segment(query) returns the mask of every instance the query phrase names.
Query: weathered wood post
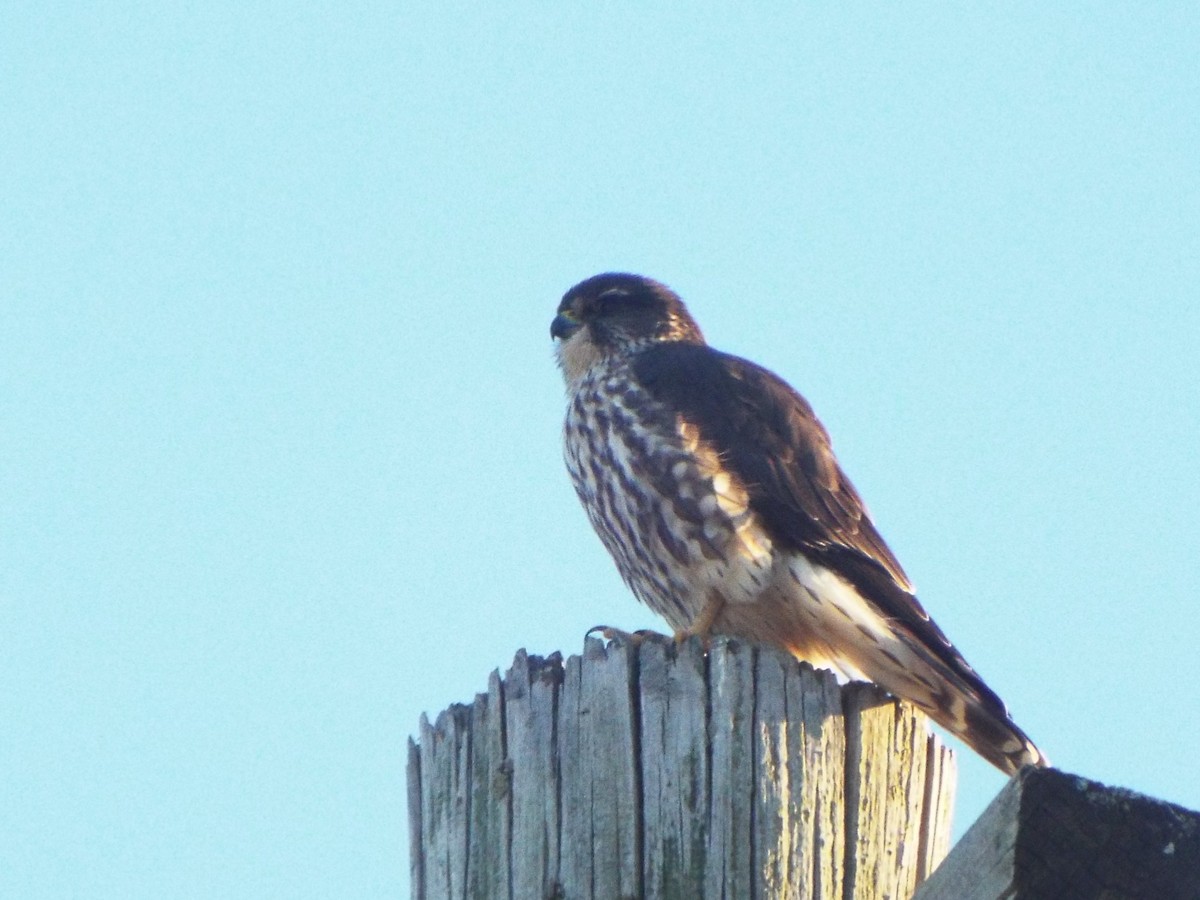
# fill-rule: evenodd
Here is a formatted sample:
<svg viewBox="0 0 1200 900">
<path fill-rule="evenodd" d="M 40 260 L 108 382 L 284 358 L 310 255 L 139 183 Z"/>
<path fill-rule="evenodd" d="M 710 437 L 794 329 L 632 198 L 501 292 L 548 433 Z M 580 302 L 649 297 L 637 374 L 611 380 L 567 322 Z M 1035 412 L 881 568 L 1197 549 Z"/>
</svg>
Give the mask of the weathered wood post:
<svg viewBox="0 0 1200 900">
<path fill-rule="evenodd" d="M 443 711 L 432 724 L 423 717 L 418 744 L 410 741 L 408 771 L 413 896 L 422 900 L 446 898 L 588 898 L 821 898 L 825 900 L 907 898 L 947 852 L 954 783 L 953 754 L 928 733 L 923 715 L 864 684 L 846 685 L 774 651 L 722 638 L 706 653 L 694 639 L 677 648 L 669 641 L 650 639 L 637 646 L 587 639 L 582 657 L 540 659 L 520 652 L 504 678 L 493 672 L 487 693 Z"/>
</svg>

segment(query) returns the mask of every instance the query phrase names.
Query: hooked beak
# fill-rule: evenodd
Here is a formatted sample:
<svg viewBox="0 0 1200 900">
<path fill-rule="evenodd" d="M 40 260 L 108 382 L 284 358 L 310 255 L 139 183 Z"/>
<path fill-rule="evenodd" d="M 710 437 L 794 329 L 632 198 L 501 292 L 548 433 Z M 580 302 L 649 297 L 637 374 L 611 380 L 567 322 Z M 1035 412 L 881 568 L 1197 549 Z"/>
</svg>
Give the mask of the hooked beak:
<svg viewBox="0 0 1200 900">
<path fill-rule="evenodd" d="M 561 313 L 556 315 L 551 324 L 550 330 L 550 334 L 553 339 L 558 339 L 565 340 L 569 338 L 580 329 L 582 323 Z"/>
</svg>

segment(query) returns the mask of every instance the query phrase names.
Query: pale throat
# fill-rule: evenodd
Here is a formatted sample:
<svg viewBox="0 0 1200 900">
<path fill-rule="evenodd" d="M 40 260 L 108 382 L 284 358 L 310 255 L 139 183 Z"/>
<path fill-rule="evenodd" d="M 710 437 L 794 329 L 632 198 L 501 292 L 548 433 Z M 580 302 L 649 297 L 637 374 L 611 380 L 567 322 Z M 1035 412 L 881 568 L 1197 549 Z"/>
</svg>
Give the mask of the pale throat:
<svg viewBox="0 0 1200 900">
<path fill-rule="evenodd" d="M 555 353 L 566 384 L 569 389 L 577 387 L 592 368 L 603 359 L 603 355 L 589 338 L 586 328 L 581 328 L 567 339 L 556 342 Z"/>
</svg>

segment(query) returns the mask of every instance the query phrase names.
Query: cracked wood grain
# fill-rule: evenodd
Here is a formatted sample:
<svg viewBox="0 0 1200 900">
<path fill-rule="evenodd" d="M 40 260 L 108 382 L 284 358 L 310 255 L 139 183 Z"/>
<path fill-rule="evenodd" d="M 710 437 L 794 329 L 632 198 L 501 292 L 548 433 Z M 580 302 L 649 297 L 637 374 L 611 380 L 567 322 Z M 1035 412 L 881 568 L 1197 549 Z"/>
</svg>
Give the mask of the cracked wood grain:
<svg viewBox="0 0 1200 900">
<path fill-rule="evenodd" d="M 948 847 L 954 776 L 953 756 L 927 729 L 923 715 L 866 685 L 846 685 L 783 654 L 734 640 L 718 639 L 708 651 L 695 639 L 682 644 L 651 638 L 637 644 L 588 639 L 581 656 L 540 658 L 520 651 L 503 678 L 493 672 L 486 693 L 422 722 L 417 742 L 410 742 L 408 773 L 413 896 L 422 900 L 473 898 L 612 900 L 616 898 L 795 898 L 799 900 L 906 897 L 938 863 Z"/>
</svg>

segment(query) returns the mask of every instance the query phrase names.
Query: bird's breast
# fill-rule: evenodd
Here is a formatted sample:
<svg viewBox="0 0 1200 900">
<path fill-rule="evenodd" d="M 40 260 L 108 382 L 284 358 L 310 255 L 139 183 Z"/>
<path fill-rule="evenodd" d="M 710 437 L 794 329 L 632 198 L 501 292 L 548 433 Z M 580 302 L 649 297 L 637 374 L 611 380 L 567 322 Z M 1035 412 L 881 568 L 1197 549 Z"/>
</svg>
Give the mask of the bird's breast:
<svg viewBox="0 0 1200 900">
<path fill-rule="evenodd" d="M 634 593 L 678 628 L 690 623 L 710 592 L 717 589 L 731 603 L 754 600 L 770 580 L 774 546 L 753 513 L 746 488 L 705 441 L 698 427 L 639 387 L 629 372 L 617 370 L 584 379 L 571 399 L 564 430 L 566 463 L 578 495 L 594 526 Z"/>
</svg>

